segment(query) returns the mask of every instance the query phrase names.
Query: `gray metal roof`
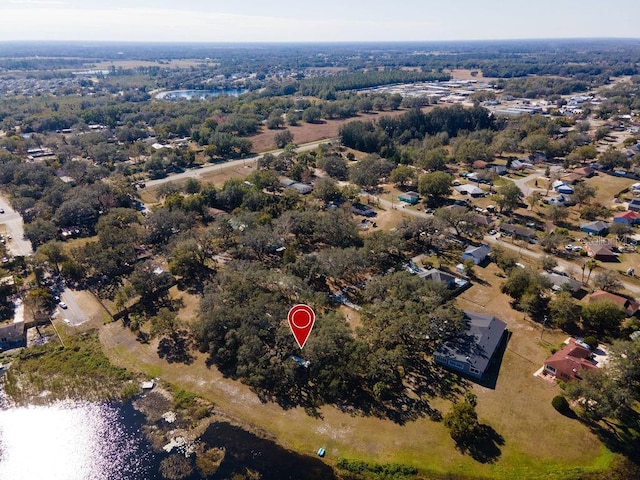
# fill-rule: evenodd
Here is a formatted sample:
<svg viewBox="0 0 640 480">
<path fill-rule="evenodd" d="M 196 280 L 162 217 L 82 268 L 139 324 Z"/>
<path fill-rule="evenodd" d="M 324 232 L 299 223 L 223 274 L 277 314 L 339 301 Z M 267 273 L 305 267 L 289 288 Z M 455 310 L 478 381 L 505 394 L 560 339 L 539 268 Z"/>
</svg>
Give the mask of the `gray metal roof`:
<svg viewBox="0 0 640 480">
<path fill-rule="evenodd" d="M 443 271 L 436 269 L 431 269 L 429 270 L 425 270 L 419 273 L 418 275 L 425 280 L 427 280 L 449 284 L 457 279 L 455 276 Z"/>
<path fill-rule="evenodd" d="M 467 247 L 463 253 L 463 255 L 470 255 L 477 259 L 481 261 L 488 255 L 490 251 L 490 247 L 486 245 L 482 245 L 478 246 L 471 246 Z"/>
<path fill-rule="evenodd" d="M 610 228 L 610 224 L 606 222 L 598 220 L 597 221 L 585 222 L 581 223 L 581 229 L 587 229 L 595 231 L 602 231 Z"/>
<path fill-rule="evenodd" d="M 485 372 L 493 355 L 501 340 L 506 327 L 506 323 L 494 316 L 465 311 L 464 316 L 467 323 L 467 329 L 456 337 L 442 344 L 437 348 L 436 353 L 444 357 L 468 364 L 483 373 Z"/>
<path fill-rule="evenodd" d="M 543 277 L 548 279 L 554 286 L 561 287 L 568 285 L 571 290 L 575 292 L 575 291 L 579 290 L 582 286 L 581 282 L 567 276 L 549 272 L 541 273 Z"/>
</svg>

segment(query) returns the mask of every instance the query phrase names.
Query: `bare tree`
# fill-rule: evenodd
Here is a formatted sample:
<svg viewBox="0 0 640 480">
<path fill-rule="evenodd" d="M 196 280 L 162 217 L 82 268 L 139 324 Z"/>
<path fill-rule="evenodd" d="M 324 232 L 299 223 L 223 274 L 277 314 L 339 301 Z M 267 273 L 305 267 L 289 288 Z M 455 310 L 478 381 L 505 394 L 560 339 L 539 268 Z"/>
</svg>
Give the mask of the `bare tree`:
<svg viewBox="0 0 640 480">
<path fill-rule="evenodd" d="M 614 292 L 620 290 L 623 286 L 618 273 L 612 270 L 606 269 L 594 275 L 594 285 L 598 288 L 602 290 L 610 292 Z"/>
</svg>

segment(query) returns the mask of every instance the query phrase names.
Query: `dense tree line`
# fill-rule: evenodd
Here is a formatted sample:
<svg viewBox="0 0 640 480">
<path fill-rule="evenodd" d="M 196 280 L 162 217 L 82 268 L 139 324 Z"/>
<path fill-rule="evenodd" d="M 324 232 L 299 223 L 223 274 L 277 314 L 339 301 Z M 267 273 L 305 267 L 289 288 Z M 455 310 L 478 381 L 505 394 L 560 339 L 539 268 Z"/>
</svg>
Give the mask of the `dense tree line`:
<svg viewBox="0 0 640 480">
<path fill-rule="evenodd" d="M 200 348 L 209 354 L 209 361 L 225 373 L 250 385 L 267 398 L 274 398 L 283 403 L 316 406 L 326 402 L 337 403 L 359 409 L 398 410 L 400 400 L 406 401 L 403 384 L 410 377 L 416 384 L 415 391 L 422 395 L 432 387 L 424 380 L 419 380 L 425 375 L 433 375 L 426 356 L 440 341 L 458 332 L 461 327 L 461 314 L 446 301 L 442 291 L 436 286 L 403 272 L 374 278 L 363 292 L 363 299 L 369 306 L 363 316 L 363 327 L 355 335 L 342 316 L 330 310 L 325 299 L 315 293 L 301 277 L 262 269 L 259 265 L 242 263 L 218 275 L 202 300 L 199 319 L 193 330 Z M 294 301 L 307 301 L 314 305 L 318 314 L 313 335 L 309 340 L 303 353 L 305 365 L 292 356 L 300 354 L 292 339 L 285 319 L 288 308 Z"/>
<path fill-rule="evenodd" d="M 395 144 L 405 144 L 413 140 L 423 140 L 427 135 L 432 136 L 445 132 L 449 137 L 455 137 L 462 131 L 470 132 L 478 130 L 497 128 L 495 118 L 490 115 L 489 111 L 481 107 L 465 108 L 459 105 L 455 105 L 451 107 L 437 107 L 426 113 L 415 109 L 393 118 L 389 117 L 382 117 L 376 122 L 354 121 L 341 126 L 340 133 L 343 144 L 351 148 L 371 153 L 382 153 L 395 151 Z"/>
</svg>

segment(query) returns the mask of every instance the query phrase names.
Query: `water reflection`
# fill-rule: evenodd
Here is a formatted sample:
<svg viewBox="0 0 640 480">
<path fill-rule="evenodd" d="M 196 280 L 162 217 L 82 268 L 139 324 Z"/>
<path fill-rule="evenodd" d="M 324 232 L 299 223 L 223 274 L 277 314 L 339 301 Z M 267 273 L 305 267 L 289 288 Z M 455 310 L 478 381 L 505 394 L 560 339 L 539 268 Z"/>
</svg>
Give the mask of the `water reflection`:
<svg viewBox="0 0 640 480">
<path fill-rule="evenodd" d="M 161 479 L 161 460 L 170 457 L 164 452 L 155 452 L 141 431 L 147 421 L 142 413 L 133 408 L 132 403 L 112 405 L 69 401 L 40 406 L 0 408 L 0 480 L 150 480 Z M 236 426 L 218 420 L 212 423 L 200 439 L 209 448 L 222 449 L 226 452 L 219 469 L 211 478 L 217 480 L 228 480 L 236 475 L 252 477 L 256 475 L 263 480 L 335 480 L 332 469 L 315 456 L 301 455 L 287 450 L 273 442 L 256 436 Z M 195 471 L 184 480 L 198 480 L 204 477 Z M 188 460 L 195 467 L 195 456 Z M 169 427 L 161 421 L 163 428 Z"/>
<path fill-rule="evenodd" d="M 258 472 L 260 480 L 335 480 L 335 476 L 331 468 L 318 459 L 311 456 L 298 454 L 287 450 L 275 443 L 256 436 L 238 427 L 225 422 L 216 422 L 210 425 L 202 437 L 209 447 L 220 448 L 225 448 L 226 455 L 214 479 L 229 479 L 247 472 Z"/>
<path fill-rule="evenodd" d="M 58 480 L 131 480 L 160 478 L 152 465 L 151 454 L 139 430 L 141 423 L 140 414 L 131 408 L 76 402 L 63 402 L 45 406 L 33 406 L 0 410 L 0 480 L 32 480 L 37 479 Z"/>
</svg>

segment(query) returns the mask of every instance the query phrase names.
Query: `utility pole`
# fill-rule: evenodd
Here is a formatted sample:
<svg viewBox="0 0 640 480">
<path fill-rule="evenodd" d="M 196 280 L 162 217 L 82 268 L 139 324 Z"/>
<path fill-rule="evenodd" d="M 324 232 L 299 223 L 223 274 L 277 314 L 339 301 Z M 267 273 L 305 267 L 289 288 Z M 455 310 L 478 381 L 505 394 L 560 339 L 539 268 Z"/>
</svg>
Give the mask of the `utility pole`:
<svg viewBox="0 0 640 480">
<path fill-rule="evenodd" d="M 543 319 L 541 332 L 540 339 L 541 340 L 543 339 L 543 335 L 546 322 L 547 324 L 548 318 L 546 314 Z"/>
</svg>

